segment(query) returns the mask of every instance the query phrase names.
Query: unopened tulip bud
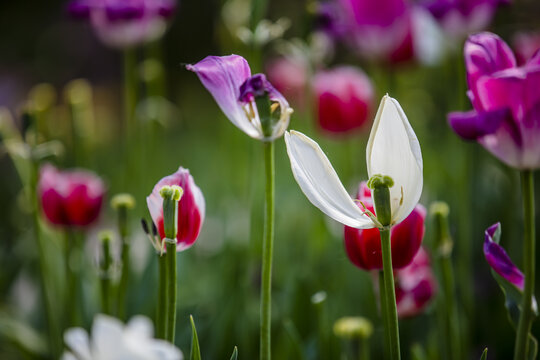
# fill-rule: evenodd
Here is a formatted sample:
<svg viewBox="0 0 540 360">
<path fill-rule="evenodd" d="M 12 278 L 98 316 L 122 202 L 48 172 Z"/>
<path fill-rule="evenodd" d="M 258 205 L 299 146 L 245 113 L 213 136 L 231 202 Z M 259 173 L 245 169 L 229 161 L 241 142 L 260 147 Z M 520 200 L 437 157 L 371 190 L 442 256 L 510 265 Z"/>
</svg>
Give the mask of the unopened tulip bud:
<svg viewBox="0 0 540 360">
<path fill-rule="evenodd" d="M 367 318 L 361 317 L 344 317 L 337 320 L 334 324 L 333 330 L 335 335 L 341 338 L 352 339 L 356 338 L 363 339 L 367 339 L 372 335 L 373 331 L 373 326 L 371 322 Z"/>
</svg>

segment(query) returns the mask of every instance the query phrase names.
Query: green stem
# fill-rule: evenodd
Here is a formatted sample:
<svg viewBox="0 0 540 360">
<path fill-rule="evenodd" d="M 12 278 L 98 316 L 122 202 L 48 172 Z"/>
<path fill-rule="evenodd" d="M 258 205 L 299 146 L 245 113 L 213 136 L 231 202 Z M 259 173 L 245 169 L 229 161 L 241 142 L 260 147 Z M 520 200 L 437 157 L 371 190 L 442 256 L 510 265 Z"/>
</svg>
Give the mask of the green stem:
<svg viewBox="0 0 540 360">
<path fill-rule="evenodd" d="M 363 338 L 359 339 L 359 360 L 369 360 L 369 339 L 367 338 Z"/>
<path fill-rule="evenodd" d="M 110 237 L 102 238 L 103 260 L 101 270 L 101 300 L 102 310 L 104 314 L 111 314 L 110 304 L 111 282 L 110 273 L 112 261 L 110 250 Z"/>
<path fill-rule="evenodd" d="M 77 281 L 75 270 L 71 265 L 75 262 L 71 260 L 76 256 L 76 246 L 75 242 L 76 240 L 72 233 L 72 229 L 65 229 L 65 264 L 66 286 L 66 290 L 65 294 L 66 298 L 66 327 L 76 326 L 78 323 L 77 308 L 79 304 Z"/>
<path fill-rule="evenodd" d="M 274 147 L 273 142 L 266 142 L 264 145 L 265 171 L 266 182 L 265 197 L 265 217 L 263 243 L 262 276 L 260 319 L 261 323 L 260 332 L 260 360 L 271 360 L 271 288 L 272 266 L 274 228 L 274 208 L 275 178 Z"/>
<path fill-rule="evenodd" d="M 173 242 L 166 242 L 166 248 L 167 250 L 165 255 L 166 263 L 166 269 L 167 277 L 166 275 L 167 287 L 167 301 L 166 332 L 166 339 L 170 342 L 174 344 L 175 334 L 176 315 L 177 293 L 177 282 L 176 259 L 177 255 L 176 248 L 176 241 L 174 238 Z"/>
<path fill-rule="evenodd" d="M 158 305 L 157 312 L 157 337 L 161 339 L 167 339 L 167 327 L 165 321 L 167 317 L 167 301 L 166 303 L 168 297 L 166 283 L 166 261 L 165 256 L 159 256 L 158 254 L 159 274 Z"/>
<path fill-rule="evenodd" d="M 387 319 L 388 319 L 388 314 L 387 301 L 384 282 L 384 275 L 383 271 L 380 271 L 378 276 L 379 282 L 379 288 L 380 306 L 381 316 L 383 324 L 384 335 L 383 337 L 384 345 L 384 349 L 386 349 L 388 358 L 392 358 L 393 357 L 392 353 L 392 349 L 389 342 L 389 327 Z"/>
<path fill-rule="evenodd" d="M 30 185 L 30 197 L 33 204 L 33 213 L 32 215 L 34 235 L 38 251 L 38 256 L 41 279 L 41 286 L 42 296 L 48 328 L 48 332 L 51 355 L 55 359 L 59 358 L 62 350 L 60 325 L 56 316 L 54 316 L 53 303 L 48 285 L 50 277 L 49 273 L 49 269 L 46 263 L 46 258 L 45 249 L 42 241 L 39 218 L 39 202 L 36 191 L 37 187 L 37 164 L 32 164 L 32 173 Z"/>
<path fill-rule="evenodd" d="M 117 308 L 118 312 L 118 317 L 123 320 L 125 320 L 125 306 L 127 289 L 129 281 L 130 269 L 130 244 L 129 239 L 127 236 L 127 208 L 122 207 L 118 209 L 118 225 L 122 247 L 121 257 L 122 263 L 122 268 L 120 282 L 118 286 Z"/>
<path fill-rule="evenodd" d="M 400 360 L 400 353 L 399 332 L 397 310 L 392 263 L 391 248 L 390 229 L 380 229 L 381 242 L 383 265 L 384 291 L 385 292 L 387 312 L 387 321 L 390 347 L 392 355 L 392 359 L 396 360 Z"/>
<path fill-rule="evenodd" d="M 460 334 L 459 319 L 456 300 L 456 291 L 454 271 L 452 264 L 452 257 L 453 241 L 450 235 L 448 220 L 449 209 L 447 204 L 442 202 L 433 203 L 431 207 L 434 218 L 435 242 L 437 249 L 439 263 L 441 276 L 441 283 L 444 297 L 444 301 L 439 309 L 442 313 L 441 318 L 445 320 L 443 322 L 444 327 L 442 333 L 445 340 L 446 349 L 445 350 L 448 359 L 457 360 L 461 359 L 461 342 L 462 334 Z"/>
<path fill-rule="evenodd" d="M 521 179 L 523 203 L 524 215 L 524 238 L 523 255 L 525 282 L 524 286 L 523 301 L 517 331 L 514 360 L 519 360 L 527 358 L 528 352 L 529 337 L 534 315 L 532 311 L 532 299 L 534 292 L 535 270 L 535 224 L 534 219 L 535 215 L 534 202 L 534 197 L 533 174 L 531 170 L 523 170 L 521 173 Z"/>
</svg>

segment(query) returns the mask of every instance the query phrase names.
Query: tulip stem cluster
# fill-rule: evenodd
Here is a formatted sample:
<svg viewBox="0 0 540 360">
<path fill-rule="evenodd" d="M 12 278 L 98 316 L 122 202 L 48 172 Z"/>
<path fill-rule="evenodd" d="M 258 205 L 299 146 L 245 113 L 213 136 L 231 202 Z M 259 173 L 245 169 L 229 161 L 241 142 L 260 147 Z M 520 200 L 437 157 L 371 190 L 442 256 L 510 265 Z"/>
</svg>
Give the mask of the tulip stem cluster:
<svg viewBox="0 0 540 360">
<path fill-rule="evenodd" d="M 265 171 L 266 180 L 265 201 L 265 213 L 262 258 L 261 293 L 261 304 L 260 315 L 261 319 L 260 336 L 260 360 L 271 360 L 271 294 L 272 272 L 273 243 L 274 237 L 274 221 L 275 173 L 274 148 L 273 141 L 264 143 Z"/>
<path fill-rule="evenodd" d="M 535 269 L 535 224 L 534 219 L 535 215 L 534 202 L 534 195 L 533 174 L 531 170 L 523 170 L 521 173 L 521 179 L 523 203 L 524 215 L 524 237 L 523 256 L 525 281 L 522 306 L 518 324 L 514 356 L 515 360 L 528 358 L 528 351 L 529 339 L 532 323 L 534 316 L 532 308 L 532 301 L 534 293 Z"/>
</svg>

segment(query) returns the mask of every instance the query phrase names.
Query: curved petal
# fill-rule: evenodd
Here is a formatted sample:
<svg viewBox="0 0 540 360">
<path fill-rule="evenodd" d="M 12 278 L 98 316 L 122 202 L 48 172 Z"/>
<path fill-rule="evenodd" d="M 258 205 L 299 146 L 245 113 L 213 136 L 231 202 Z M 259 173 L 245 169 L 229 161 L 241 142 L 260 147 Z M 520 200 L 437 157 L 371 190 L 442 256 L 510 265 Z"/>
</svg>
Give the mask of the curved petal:
<svg viewBox="0 0 540 360">
<path fill-rule="evenodd" d="M 203 84 L 213 97 L 223 112 L 232 123 L 251 137 L 261 139 L 263 134 L 250 122 L 245 113 L 240 102 L 238 101 L 240 94 L 240 86 L 250 77 L 251 73 L 248 63 L 243 57 L 236 55 L 230 55 L 228 56 L 208 56 L 196 64 L 192 65 L 187 65 L 185 69 L 195 72 Z"/>
<path fill-rule="evenodd" d="M 378 174 L 390 176 L 394 181 L 394 185 L 390 190 L 392 213 L 392 224 L 398 223 L 407 217 L 418 203 L 423 188 L 423 167 L 422 156 L 419 142 L 410 124 L 399 103 L 394 99 L 385 94 L 381 102 L 370 135 L 366 152 L 366 158 L 368 177 Z"/>
<path fill-rule="evenodd" d="M 330 162 L 316 142 L 303 134 L 296 131 L 285 132 L 285 140 L 293 174 L 297 182 L 308 199 L 323 212 L 337 221 L 345 225 L 352 227 L 365 229 L 374 227 L 373 223 L 352 200 L 340 181 Z"/>
<path fill-rule="evenodd" d="M 497 243 L 500 236 L 500 223 L 496 223 L 488 228 L 485 232 L 484 253 L 486 260 L 492 269 L 502 277 L 522 291 L 524 287 L 524 275 L 514 264 L 502 246 Z"/>
<path fill-rule="evenodd" d="M 464 139 L 467 140 L 476 140 L 481 137 L 495 132 L 501 125 L 501 124 L 511 116 L 509 109 L 505 108 L 501 108 L 493 111 L 477 112 L 473 110 L 466 112 L 452 112 L 448 114 L 448 121 L 454 132 Z"/>
</svg>

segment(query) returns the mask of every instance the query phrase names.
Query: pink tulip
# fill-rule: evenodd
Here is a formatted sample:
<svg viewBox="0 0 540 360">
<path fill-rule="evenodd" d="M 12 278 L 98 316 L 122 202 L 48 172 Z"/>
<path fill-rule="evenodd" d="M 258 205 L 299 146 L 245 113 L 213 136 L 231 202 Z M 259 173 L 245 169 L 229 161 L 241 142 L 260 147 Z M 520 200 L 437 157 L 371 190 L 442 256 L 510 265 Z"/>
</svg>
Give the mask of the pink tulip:
<svg viewBox="0 0 540 360">
<path fill-rule="evenodd" d="M 420 248 L 425 230 L 424 222 L 426 214 L 425 208 L 421 205 L 417 204 L 413 211 L 401 222 L 391 228 L 391 242 L 392 262 L 394 269 L 399 269 L 409 265 Z M 380 234 L 378 228 L 364 229 L 358 229 L 345 226 L 344 235 L 345 248 L 348 256 L 351 262 L 358 267 L 365 270 L 383 269 Z M 371 190 L 367 187 L 366 182 L 362 182 L 359 187 L 357 199 L 363 203 L 367 209 L 374 213 L 374 209 L 371 197 Z"/>
<path fill-rule="evenodd" d="M 155 185 L 152 192 L 147 198 L 147 205 L 154 223 L 158 230 L 159 235 L 161 239 L 165 239 L 163 211 L 163 199 L 160 193 L 160 189 L 166 185 L 170 186 L 175 185 L 180 186 L 183 190 L 183 194 L 178 204 L 178 230 L 176 239 L 177 241 L 177 251 L 183 251 L 193 245 L 199 235 L 205 216 L 205 202 L 204 197 L 200 189 L 198 188 L 188 170 L 181 167 L 174 174 L 164 177 Z"/>
<path fill-rule="evenodd" d="M 45 216 L 52 224 L 62 226 L 70 226 L 85 227 L 92 224 L 99 216 L 105 192 L 105 187 L 103 182 L 98 176 L 91 172 L 84 170 L 76 170 L 60 171 L 52 165 L 46 164 L 40 168 L 40 177 L 38 185 L 38 194 L 40 201 L 42 210 Z"/>
<path fill-rule="evenodd" d="M 416 315 L 422 312 L 434 296 L 437 290 L 437 283 L 432 271 L 429 257 L 426 251 L 422 248 L 420 248 L 411 263 L 406 267 L 395 272 L 395 285 L 397 309 L 399 317 L 407 317 Z"/>
</svg>

